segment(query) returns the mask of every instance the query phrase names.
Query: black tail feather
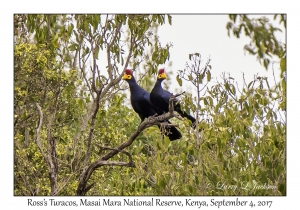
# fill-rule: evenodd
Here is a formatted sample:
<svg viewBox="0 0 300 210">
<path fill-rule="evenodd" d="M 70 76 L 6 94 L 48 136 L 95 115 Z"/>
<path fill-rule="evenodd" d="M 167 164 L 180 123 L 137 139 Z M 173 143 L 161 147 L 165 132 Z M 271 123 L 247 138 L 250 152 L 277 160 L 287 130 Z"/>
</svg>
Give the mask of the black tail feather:
<svg viewBox="0 0 300 210">
<path fill-rule="evenodd" d="M 170 126 L 166 128 L 166 135 L 169 137 L 170 141 L 173 141 L 181 138 L 182 136 L 180 132 L 181 131 L 178 131 L 175 127 L 171 126 Z"/>
<path fill-rule="evenodd" d="M 184 118 L 185 117 L 191 121 L 192 122 L 191 127 L 195 128 L 196 124 L 196 119 L 192 116 L 188 114 L 180 109 L 179 109 L 177 110 L 176 110 L 181 116 L 182 117 Z"/>
<path fill-rule="evenodd" d="M 168 126 L 164 127 L 164 130 L 162 130 L 161 126 L 157 126 L 159 127 L 161 131 L 163 136 L 165 135 L 169 137 L 168 138 L 171 140 L 169 141 L 173 141 L 181 138 L 182 136 L 180 132 L 181 131 L 179 131 L 173 126 Z M 169 120 L 168 123 L 170 123 Z"/>
</svg>

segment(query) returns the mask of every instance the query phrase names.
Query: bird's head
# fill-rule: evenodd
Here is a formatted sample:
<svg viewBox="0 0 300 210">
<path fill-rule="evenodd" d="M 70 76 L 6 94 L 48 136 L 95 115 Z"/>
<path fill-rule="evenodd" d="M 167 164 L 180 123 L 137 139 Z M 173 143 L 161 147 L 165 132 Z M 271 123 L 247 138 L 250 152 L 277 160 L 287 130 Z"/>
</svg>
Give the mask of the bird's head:
<svg viewBox="0 0 300 210">
<path fill-rule="evenodd" d="M 126 69 L 123 78 L 122 76 L 122 80 L 131 80 L 133 78 L 133 74 L 132 70 Z"/>
<path fill-rule="evenodd" d="M 159 79 L 163 80 L 167 78 L 166 73 L 165 75 L 164 69 L 160 69 L 158 72 L 158 75 L 157 79 Z"/>
</svg>

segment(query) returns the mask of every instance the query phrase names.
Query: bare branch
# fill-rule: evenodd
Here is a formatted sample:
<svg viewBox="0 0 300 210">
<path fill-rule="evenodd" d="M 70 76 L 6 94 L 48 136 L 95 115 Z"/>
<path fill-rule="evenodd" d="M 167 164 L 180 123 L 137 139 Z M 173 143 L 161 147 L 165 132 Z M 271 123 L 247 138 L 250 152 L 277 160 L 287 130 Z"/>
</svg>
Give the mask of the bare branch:
<svg viewBox="0 0 300 210">
<path fill-rule="evenodd" d="M 101 94 L 97 93 L 97 96 L 95 101 L 94 102 L 96 106 L 92 114 L 92 118 L 90 128 L 89 136 L 88 138 L 87 149 L 84 161 L 83 170 L 83 174 L 85 171 L 85 167 L 86 169 L 91 153 L 91 144 L 93 136 L 94 129 L 96 116 L 98 112 L 99 108 L 100 95 Z"/>
<path fill-rule="evenodd" d="M 79 129 L 75 135 L 73 139 L 73 150 L 77 149 L 76 148 L 77 143 L 80 136 L 83 130 L 85 130 L 86 127 L 93 113 L 94 113 L 97 106 L 97 104 L 95 100 L 92 105 L 91 106 L 91 107 L 84 117 L 84 118 L 81 123 L 81 127 L 80 125 Z M 74 157 L 75 159 L 75 156 Z"/>
<path fill-rule="evenodd" d="M 56 158 L 55 145 L 55 141 L 52 136 L 50 130 L 52 122 L 52 120 L 51 119 L 47 129 L 48 145 L 48 152 L 46 156 L 46 154 L 43 150 L 40 141 L 40 130 L 42 125 L 43 119 L 43 114 L 41 108 L 37 102 L 36 105 L 36 106 L 39 112 L 40 116 L 39 124 L 36 133 L 37 131 L 37 136 L 36 140 L 38 147 L 42 154 L 45 161 L 49 167 L 49 171 L 51 186 L 51 195 L 55 195 L 56 193 L 56 185 L 57 173 L 58 171 Z M 53 114 L 52 117 L 50 118 L 53 118 Z"/>
<path fill-rule="evenodd" d="M 36 131 L 36 141 L 37 145 L 43 156 L 46 162 L 48 163 L 46 154 L 44 152 L 41 145 L 40 140 L 40 130 L 42 126 L 43 120 L 43 114 L 40 106 L 37 102 L 36 105 L 36 106 L 39 112 L 40 116 L 39 123 L 38 127 Z"/>
<path fill-rule="evenodd" d="M 49 174 L 51 189 L 51 194 L 52 196 L 57 194 L 57 182 L 58 170 L 58 166 L 56 150 L 56 141 L 54 137 L 52 135 L 52 131 L 51 133 L 53 123 L 55 119 L 56 113 L 58 109 L 58 99 L 60 91 L 58 89 L 55 94 L 55 107 L 52 109 L 50 117 L 48 121 L 47 129 L 48 149 L 47 149 L 49 165 Z"/>
<path fill-rule="evenodd" d="M 98 91 L 95 84 L 96 82 L 95 76 L 96 72 L 96 62 L 94 48 L 93 41 L 91 40 L 90 42 L 91 46 L 91 50 L 93 57 L 93 69 L 91 66 L 92 74 L 92 88 L 95 92 L 99 92 Z"/>
<path fill-rule="evenodd" d="M 77 68 L 76 67 L 77 56 L 78 56 L 80 49 L 76 49 L 76 50 L 73 63 L 72 66 L 73 69 Z"/>
<path fill-rule="evenodd" d="M 114 34 L 113 37 L 112 37 L 110 42 L 107 47 L 107 56 L 108 68 L 108 72 L 110 80 L 113 81 L 113 77 L 112 72 L 113 68 L 111 62 L 111 56 L 110 52 L 111 48 L 114 43 L 121 28 L 122 24 L 121 22 L 120 22 L 116 29 Z"/>
<path fill-rule="evenodd" d="M 105 146 L 95 145 L 97 146 L 101 149 L 106 150 L 117 150 L 119 152 L 126 154 L 129 158 L 130 162 L 133 162 L 131 154 L 129 152 L 121 150 L 118 150 L 114 148 L 106 147 Z"/>
<path fill-rule="evenodd" d="M 90 92 L 90 94 L 95 101 L 95 97 L 93 93 L 94 93 L 91 88 L 87 78 L 84 72 L 84 70 L 82 70 L 84 77 L 84 79 Z"/>
<path fill-rule="evenodd" d="M 100 166 L 122 166 L 135 167 L 135 164 L 132 162 L 128 162 L 112 161 L 100 161 Z"/>
<path fill-rule="evenodd" d="M 102 92 L 100 99 L 101 97 L 101 99 L 105 97 L 106 94 L 110 89 L 112 87 L 121 81 L 121 80 L 123 76 L 124 71 L 127 69 L 129 62 L 130 59 L 132 55 L 134 47 L 135 47 L 134 43 L 134 39 L 135 38 L 131 37 L 131 44 L 128 56 L 125 63 L 122 73 L 115 79 L 110 81 L 109 83 Z"/>
<path fill-rule="evenodd" d="M 171 127 L 169 126 L 174 127 L 179 127 L 179 125 L 167 123 L 168 122 L 157 122 L 153 124 L 163 127 Z M 177 115 L 176 118 L 179 118 Z"/>
</svg>

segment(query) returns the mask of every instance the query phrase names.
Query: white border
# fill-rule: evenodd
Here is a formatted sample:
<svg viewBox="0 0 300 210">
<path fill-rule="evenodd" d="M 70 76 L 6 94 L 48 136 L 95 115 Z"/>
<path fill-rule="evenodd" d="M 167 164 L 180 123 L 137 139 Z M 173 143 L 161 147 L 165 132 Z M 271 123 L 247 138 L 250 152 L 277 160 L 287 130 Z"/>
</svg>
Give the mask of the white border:
<svg viewBox="0 0 300 210">
<path fill-rule="evenodd" d="M 120 0 L 108 1 L 61 1 L 53 0 L 48 2 L 34 1 L 30 0 L 24 1 L 19 0 L 15 1 L 1 1 L 0 23 L 1 29 L 0 37 L 1 43 L 1 71 L 0 94 L 1 98 L 0 109 L 1 122 L 0 120 L 1 138 L 0 154 L 1 178 L 1 199 L 0 204 L 2 209 L 14 209 L 16 206 L 25 209 L 33 208 L 27 206 L 27 197 L 14 197 L 13 194 L 13 64 L 13 14 L 16 13 L 174 13 L 192 13 L 196 14 L 203 13 L 207 14 L 228 13 L 287 13 L 287 45 L 288 53 L 287 64 L 288 72 L 287 77 L 288 81 L 287 106 L 288 112 L 287 158 L 288 162 L 287 181 L 287 197 L 239 197 L 240 199 L 257 201 L 270 199 L 274 201 L 271 209 L 282 209 L 288 207 L 295 209 L 299 208 L 298 195 L 299 183 L 296 177 L 296 173 L 299 172 L 299 165 L 298 160 L 299 156 L 299 117 L 298 119 L 300 105 L 298 101 L 299 95 L 298 86 L 300 77 L 299 72 L 299 41 L 300 37 L 299 30 L 299 7 L 296 1 L 260 0 L 243 1 L 239 0 L 233 0 L 189 1 L 160 1 L 156 0 L 148 1 L 124 1 Z M 166 200 L 183 200 L 187 197 L 162 197 Z M 56 199 L 63 200 L 71 199 L 79 201 L 79 197 L 56 197 Z M 201 200 L 205 200 L 209 201 L 212 197 L 197 197 Z M 236 197 L 223 197 L 229 201 Z M 165 209 L 177 209 L 173 207 L 168 208 L 162 207 Z M 43 196 L 35 198 L 42 200 Z M 216 199 L 224 199 L 221 196 Z M 77 209 L 83 209 L 78 206 Z M 55 207 L 59 209 L 63 207 Z"/>
</svg>

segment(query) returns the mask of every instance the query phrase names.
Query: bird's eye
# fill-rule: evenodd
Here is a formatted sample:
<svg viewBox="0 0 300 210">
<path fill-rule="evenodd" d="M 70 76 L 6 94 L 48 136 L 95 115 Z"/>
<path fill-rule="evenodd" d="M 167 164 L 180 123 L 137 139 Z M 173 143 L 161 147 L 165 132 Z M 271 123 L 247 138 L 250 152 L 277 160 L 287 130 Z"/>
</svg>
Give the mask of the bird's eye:
<svg viewBox="0 0 300 210">
<path fill-rule="evenodd" d="M 131 75 L 127 75 L 127 78 L 130 79 L 133 77 Z"/>
<path fill-rule="evenodd" d="M 158 75 L 158 79 L 166 79 L 167 78 L 165 74 L 166 73 L 162 73 Z"/>
</svg>

